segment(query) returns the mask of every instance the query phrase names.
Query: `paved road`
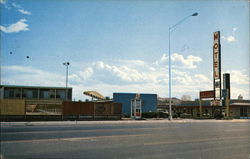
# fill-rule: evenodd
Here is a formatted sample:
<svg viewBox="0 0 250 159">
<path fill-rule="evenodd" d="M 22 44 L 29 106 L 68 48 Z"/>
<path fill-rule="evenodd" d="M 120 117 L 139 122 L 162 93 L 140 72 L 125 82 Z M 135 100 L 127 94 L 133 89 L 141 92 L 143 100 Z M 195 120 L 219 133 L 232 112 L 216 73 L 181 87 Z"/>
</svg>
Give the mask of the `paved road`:
<svg viewBox="0 0 250 159">
<path fill-rule="evenodd" d="M 154 159 L 158 158 L 171 159 L 246 159 L 250 158 L 250 122 L 218 122 L 214 121 L 208 122 L 156 122 L 139 122 L 125 123 L 121 122 L 112 124 L 112 123 L 76 124 L 40 124 L 42 125 L 30 124 L 26 125 L 22 124 L 1 124 L 1 153 L 6 158 L 95 158 L 118 158 L 143 158 Z"/>
</svg>

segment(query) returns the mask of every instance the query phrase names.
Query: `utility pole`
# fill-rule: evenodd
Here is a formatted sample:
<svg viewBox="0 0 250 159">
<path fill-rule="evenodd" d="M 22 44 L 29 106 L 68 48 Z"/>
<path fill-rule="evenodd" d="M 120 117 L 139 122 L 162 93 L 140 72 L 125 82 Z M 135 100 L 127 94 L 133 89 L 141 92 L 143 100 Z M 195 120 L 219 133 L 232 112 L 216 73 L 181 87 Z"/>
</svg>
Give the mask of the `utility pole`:
<svg viewBox="0 0 250 159">
<path fill-rule="evenodd" d="M 64 62 L 63 65 L 66 66 L 66 89 L 65 94 L 66 98 L 65 98 L 67 102 L 68 98 L 68 66 L 71 64 L 68 62 Z"/>
<path fill-rule="evenodd" d="M 172 120 L 172 104 L 171 87 L 172 84 L 171 83 L 172 78 L 171 75 L 171 52 L 170 54 L 171 50 L 170 48 L 171 44 L 170 42 L 171 38 L 171 31 L 173 31 L 175 27 L 183 22 L 187 19 L 192 16 L 196 16 L 198 15 L 197 11 L 196 13 L 194 13 L 190 15 L 187 16 L 174 25 L 170 27 L 169 28 L 169 120 Z"/>
</svg>

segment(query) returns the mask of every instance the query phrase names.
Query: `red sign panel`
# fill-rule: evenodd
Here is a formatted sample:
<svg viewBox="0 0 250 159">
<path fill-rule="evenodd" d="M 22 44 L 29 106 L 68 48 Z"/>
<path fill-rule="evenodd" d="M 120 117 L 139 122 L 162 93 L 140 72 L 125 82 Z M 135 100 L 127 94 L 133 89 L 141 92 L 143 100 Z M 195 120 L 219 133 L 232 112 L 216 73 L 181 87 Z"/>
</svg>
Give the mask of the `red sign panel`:
<svg viewBox="0 0 250 159">
<path fill-rule="evenodd" d="M 214 98 L 214 91 L 212 90 L 208 91 L 201 91 L 200 94 L 200 98 Z"/>
</svg>

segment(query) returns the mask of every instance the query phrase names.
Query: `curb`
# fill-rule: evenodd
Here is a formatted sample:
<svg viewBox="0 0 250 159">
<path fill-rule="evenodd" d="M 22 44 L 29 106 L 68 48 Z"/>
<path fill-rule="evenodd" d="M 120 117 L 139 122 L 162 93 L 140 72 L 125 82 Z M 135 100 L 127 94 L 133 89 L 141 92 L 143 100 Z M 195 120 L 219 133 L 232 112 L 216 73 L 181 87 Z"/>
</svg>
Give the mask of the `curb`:
<svg viewBox="0 0 250 159">
<path fill-rule="evenodd" d="M 189 119 L 173 120 L 171 121 L 167 119 L 155 120 L 151 119 L 147 119 L 145 120 L 127 120 L 109 121 L 58 121 L 34 122 L 0 122 L 1 126 L 33 126 L 52 125 L 84 125 L 103 124 L 139 124 L 144 123 L 142 124 L 151 123 L 207 123 L 212 122 L 216 123 L 227 122 L 225 123 L 232 122 L 238 123 L 245 122 L 249 122 L 250 124 L 250 120 L 248 119 L 242 119 L 224 120 L 214 120 L 216 119 L 208 120 L 197 120 Z"/>
</svg>

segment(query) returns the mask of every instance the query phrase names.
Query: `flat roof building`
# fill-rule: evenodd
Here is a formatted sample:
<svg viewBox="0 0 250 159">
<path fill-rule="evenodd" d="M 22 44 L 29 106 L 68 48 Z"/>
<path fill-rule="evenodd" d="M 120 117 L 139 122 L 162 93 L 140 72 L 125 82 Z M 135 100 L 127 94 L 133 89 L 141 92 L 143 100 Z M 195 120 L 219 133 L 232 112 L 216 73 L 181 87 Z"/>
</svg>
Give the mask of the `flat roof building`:
<svg viewBox="0 0 250 159">
<path fill-rule="evenodd" d="M 200 106 L 199 108 L 200 103 L 199 100 L 192 101 L 188 101 L 174 100 L 177 102 L 173 102 L 172 109 L 174 116 L 183 118 L 187 117 L 188 118 L 195 118 L 200 117 Z M 229 105 L 229 113 L 230 118 L 250 118 L 250 100 L 231 99 Z M 211 100 L 202 100 L 201 104 L 202 110 L 201 108 L 202 115 L 203 117 L 216 118 L 216 114 L 217 116 L 221 111 L 225 111 L 226 107 L 224 106 L 212 106 L 211 104 Z M 165 109 L 168 113 L 169 105 L 168 101 L 167 99 L 163 100 L 162 99 L 158 99 L 158 109 L 160 110 Z"/>
<path fill-rule="evenodd" d="M 137 93 L 113 93 L 113 101 L 117 103 L 122 103 L 122 113 L 128 115 L 132 114 L 131 113 L 131 100 L 135 99 L 138 94 Z M 157 106 L 157 94 L 145 94 L 141 93 L 143 94 L 139 94 L 141 96 L 139 97 L 142 102 L 142 113 L 147 112 L 156 112 Z"/>
<path fill-rule="evenodd" d="M 64 87 L 59 87 L 39 86 L 29 86 L 11 85 L 0 85 L 0 99 L 17 99 L 36 100 L 58 100 L 65 101 L 66 99 L 66 88 Z M 72 99 L 72 88 L 67 88 L 67 100 L 71 101 Z"/>
<path fill-rule="evenodd" d="M 49 114 L 61 114 L 62 108 L 62 102 L 65 101 L 72 101 L 72 88 L 67 88 L 67 93 L 68 95 L 66 99 L 66 88 L 64 87 L 60 87 L 38 86 L 31 86 L 9 85 L 0 85 L 0 99 L 2 103 L 1 108 L 2 110 L 17 109 L 24 107 L 26 115 L 31 114 L 42 114 L 40 113 Z M 11 116 L 11 112 L 6 112 L 6 114 L 10 114 Z"/>
</svg>

